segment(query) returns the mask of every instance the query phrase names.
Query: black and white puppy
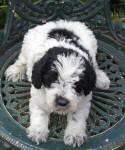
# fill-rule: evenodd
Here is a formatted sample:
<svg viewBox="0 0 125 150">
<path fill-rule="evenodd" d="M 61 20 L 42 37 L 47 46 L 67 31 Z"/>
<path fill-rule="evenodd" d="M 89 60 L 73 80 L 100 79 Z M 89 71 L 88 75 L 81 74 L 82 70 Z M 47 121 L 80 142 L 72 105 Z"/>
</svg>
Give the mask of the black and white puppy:
<svg viewBox="0 0 125 150">
<path fill-rule="evenodd" d="M 102 89 L 109 89 L 110 81 L 106 74 L 101 70 L 100 70 L 96 61 L 97 46 L 97 42 L 93 33 L 84 23 L 60 20 L 60 21 L 46 23 L 45 25 L 39 25 L 34 28 L 29 30 L 24 39 L 21 52 L 18 58 L 15 63 L 8 68 L 5 74 L 7 79 L 15 82 L 23 79 L 26 73 L 28 80 L 32 83 L 31 90 L 31 95 L 29 108 L 30 110 L 30 126 L 27 130 L 27 134 L 30 139 L 38 144 L 42 142 L 46 142 L 48 137 L 49 131 L 48 126 L 50 113 L 55 112 L 62 114 L 67 114 L 67 126 L 65 130 L 64 136 L 64 140 L 65 144 L 74 146 L 79 146 L 84 143 L 86 136 L 86 120 L 87 120 L 90 108 L 93 88 L 96 87 Z"/>
</svg>

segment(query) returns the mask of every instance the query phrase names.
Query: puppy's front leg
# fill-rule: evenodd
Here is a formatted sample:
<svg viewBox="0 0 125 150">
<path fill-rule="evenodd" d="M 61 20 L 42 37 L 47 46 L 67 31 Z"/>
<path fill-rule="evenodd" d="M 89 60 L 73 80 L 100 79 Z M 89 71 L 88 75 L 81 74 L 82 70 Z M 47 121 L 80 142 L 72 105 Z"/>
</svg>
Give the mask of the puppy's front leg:
<svg viewBox="0 0 125 150">
<path fill-rule="evenodd" d="M 67 117 L 67 127 L 64 134 L 64 141 L 66 145 L 72 145 L 74 147 L 78 146 L 78 147 L 82 145 L 85 141 L 87 137 L 86 132 L 86 120 L 88 117 L 89 112 L 90 108 L 90 103 L 89 101 L 86 105 L 85 104 L 83 109 L 83 107 L 79 109 L 75 112 L 73 113 L 69 113 Z"/>
<path fill-rule="evenodd" d="M 45 100 L 42 100 L 42 96 L 40 90 L 37 91 L 36 91 L 32 94 L 31 92 L 30 106 L 29 104 L 30 114 L 30 125 L 28 129 L 27 130 L 28 137 L 34 142 L 36 142 L 38 144 L 44 142 L 46 142 L 48 137 L 49 132 L 48 128 L 49 118 L 49 112 L 48 112 L 41 108 L 41 102 Z M 46 107 L 45 105 L 44 107 Z"/>
</svg>

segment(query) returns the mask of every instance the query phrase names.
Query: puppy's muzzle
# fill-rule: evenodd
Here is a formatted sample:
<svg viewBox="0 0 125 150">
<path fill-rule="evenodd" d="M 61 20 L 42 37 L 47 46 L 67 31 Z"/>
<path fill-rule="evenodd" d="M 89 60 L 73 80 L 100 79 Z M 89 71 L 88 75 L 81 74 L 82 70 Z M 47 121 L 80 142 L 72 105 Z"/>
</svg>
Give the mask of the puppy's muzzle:
<svg viewBox="0 0 125 150">
<path fill-rule="evenodd" d="M 59 96 L 57 96 L 55 100 L 56 106 L 64 107 L 68 106 L 69 102 L 66 98 Z"/>
</svg>

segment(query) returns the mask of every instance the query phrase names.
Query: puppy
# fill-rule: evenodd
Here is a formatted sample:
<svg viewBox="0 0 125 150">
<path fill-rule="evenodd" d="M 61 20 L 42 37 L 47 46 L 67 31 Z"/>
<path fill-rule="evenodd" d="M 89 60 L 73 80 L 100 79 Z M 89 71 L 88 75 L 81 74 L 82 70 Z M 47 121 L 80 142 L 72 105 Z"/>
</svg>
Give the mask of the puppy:
<svg viewBox="0 0 125 150">
<path fill-rule="evenodd" d="M 55 112 L 61 114 L 67 114 L 67 126 L 64 133 L 64 143 L 67 145 L 71 145 L 74 147 L 79 146 L 84 143 L 86 137 L 86 120 L 87 120 L 90 108 L 93 88 L 96 87 L 100 89 L 109 89 L 110 81 L 106 74 L 101 70 L 100 70 L 96 61 L 97 46 L 97 42 L 93 33 L 84 23 L 68 21 L 58 20 L 60 21 L 46 23 L 45 25 L 39 25 L 34 28 L 29 30 L 27 34 L 25 35 L 22 47 L 21 52 L 16 62 L 7 69 L 5 74 L 7 79 L 16 82 L 23 79 L 26 73 L 28 79 L 32 84 L 30 93 L 31 95 L 29 107 L 30 111 L 30 126 L 27 130 L 28 137 L 33 141 L 38 144 L 42 142 L 46 142 L 48 137 L 49 131 L 48 126 L 50 113 Z"/>
</svg>

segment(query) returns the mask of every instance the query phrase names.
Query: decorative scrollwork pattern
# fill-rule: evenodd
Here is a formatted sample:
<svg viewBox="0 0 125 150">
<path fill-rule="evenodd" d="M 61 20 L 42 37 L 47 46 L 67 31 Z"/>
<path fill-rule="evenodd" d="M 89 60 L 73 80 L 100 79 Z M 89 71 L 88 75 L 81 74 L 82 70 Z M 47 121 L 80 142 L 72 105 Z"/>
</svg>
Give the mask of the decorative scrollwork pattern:
<svg viewBox="0 0 125 150">
<path fill-rule="evenodd" d="M 118 23 L 114 23 L 114 27 L 116 36 L 120 39 L 120 40 L 125 42 L 125 23 L 119 22 Z"/>
<path fill-rule="evenodd" d="M 8 23 L 6 28 L 8 29 L 4 39 L 2 40 L 8 39 L 6 38 L 11 39 L 23 36 L 28 29 L 36 25 L 37 24 L 42 24 L 47 22 L 48 21 L 60 19 L 72 20 L 83 21 L 87 23 L 85 24 L 88 24 L 90 28 L 94 29 L 98 28 L 102 28 L 102 26 L 106 28 L 106 22 L 104 18 L 104 14 L 102 11 L 102 9 L 104 5 L 104 0 L 88 0 L 85 2 L 80 1 L 82 0 L 49 0 L 43 1 L 45 0 L 41 0 L 34 2 L 30 0 L 7 0 L 9 8 Z"/>
<path fill-rule="evenodd" d="M 112 55 L 107 54 L 105 53 L 100 49 L 99 48 L 99 53 L 97 58 L 101 69 L 105 70 L 110 78 L 111 82 L 111 86 L 109 90 L 105 91 L 106 90 L 95 90 L 93 95 L 92 106 L 87 126 L 88 128 L 88 135 L 90 136 L 97 135 L 103 132 L 105 132 L 110 128 L 117 124 L 124 115 L 125 113 L 125 98 L 124 100 L 125 94 L 125 71 L 119 66 L 119 62 L 114 59 L 113 59 Z M 29 108 L 28 108 L 30 93 L 30 83 L 25 80 L 17 83 L 14 83 L 10 81 L 6 81 L 3 73 L 2 80 L 2 90 L 1 94 L 3 99 L 3 102 L 8 111 L 15 120 L 23 126 L 26 127 L 30 126 L 29 125 Z M 65 126 L 66 128 L 66 118 L 58 115 L 53 114 L 52 113 L 49 128 L 50 126 L 50 137 L 56 138 L 59 139 L 63 137 Z M 3 71 L 5 71 L 9 64 L 12 63 L 15 58 L 15 53 L 11 58 L 6 61 L 6 66 L 5 66 Z"/>
<path fill-rule="evenodd" d="M 63 19 L 77 21 L 85 22 L 92 30 L 101 32 L 102 34 L 105 30 L 110 31 L 115 38 L 123 42 L 125 42 L 124 30 L 125 26 L 123 23 L 113 24 L 112 22 L 109 5 L 107 0 L 87 0 L 86 2 L 82 2 L 82 0 L 38 0 L 34 2 L 31 1 L 33 0 L 7 0 L 9 8 L 9 10 L 7 22 L 5 29 L 4 36 L 3 41 L 9 40 L 21 37 L 26 33 L 28 29 L 36 25 L 37 24 L 42 24 L 52 20 Z"/>
<path fill-rule="evenodd" d="M 92 0 L 85 3 L 79 0 L 75 1 L 77 0 L 72 1 L 70 0 L 67 1 L 67 0 L 56 1 L 52 0 L 43 1 L 43 0 L 37 2 L 33 4 L 32 2 L 24 0 L 10 0 L 9 4 L 8 2 L 10 9 L 11 7 L 12 11 L 16 11 L 17 14 L 27 20 L 39 24 L 41 24 L 43 19 L 44 19 L 47 21 L 60 18 L 65 19 L 77 20 L 81 20 L 82 21 L 90 18 L 96 15 L 103 6 L 104 0 L 100 1 L 101 0 Z"/>
</svg>

